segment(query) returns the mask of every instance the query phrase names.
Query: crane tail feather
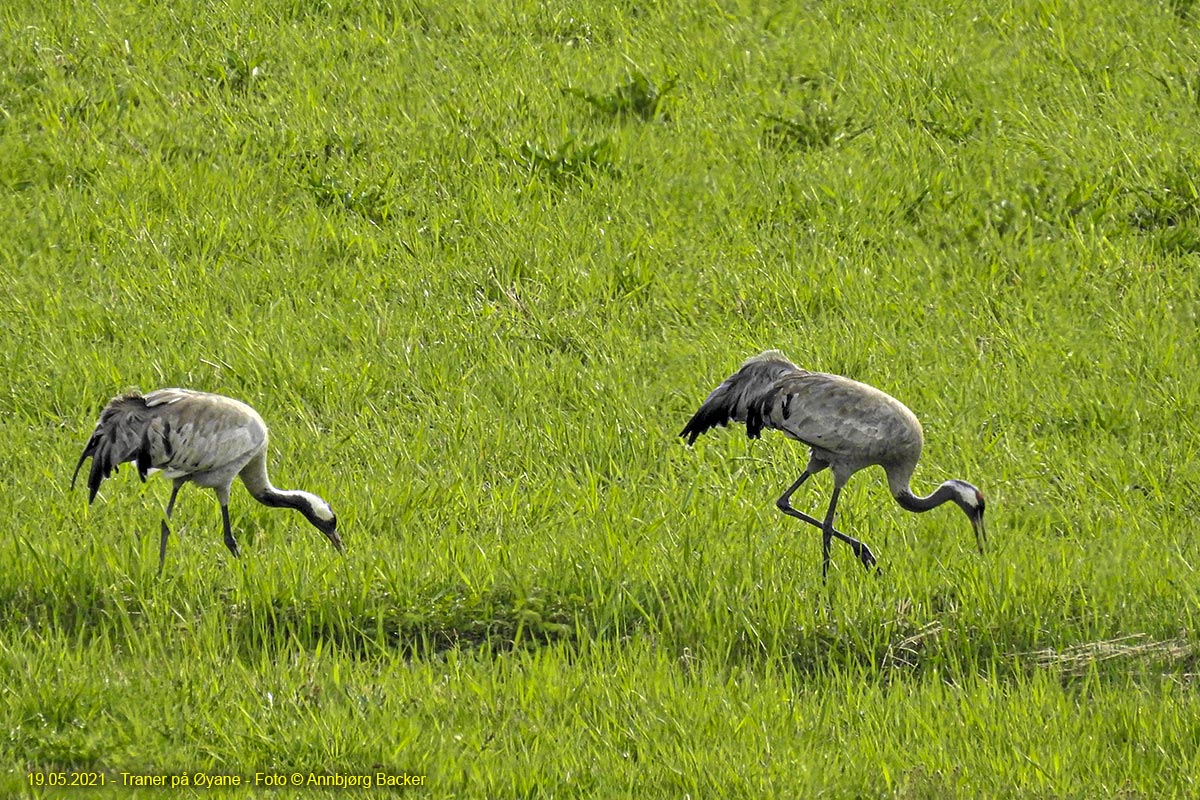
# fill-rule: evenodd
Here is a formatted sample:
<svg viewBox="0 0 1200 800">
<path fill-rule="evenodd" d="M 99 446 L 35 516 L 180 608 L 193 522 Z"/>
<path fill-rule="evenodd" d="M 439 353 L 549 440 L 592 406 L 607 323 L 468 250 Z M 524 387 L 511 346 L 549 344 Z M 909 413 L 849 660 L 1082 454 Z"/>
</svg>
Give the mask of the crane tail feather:
<svg viewBox="0 0 1200 800">
<path fill-rule="evenodd" d="M 142 440 L 135 455 L 134 459 L 139 476 L 142 482 L 145 482 L 148 473 L 151 468 L 151 457 L 150 444 L 147 431 L 143 433 Z"/>
</svg>

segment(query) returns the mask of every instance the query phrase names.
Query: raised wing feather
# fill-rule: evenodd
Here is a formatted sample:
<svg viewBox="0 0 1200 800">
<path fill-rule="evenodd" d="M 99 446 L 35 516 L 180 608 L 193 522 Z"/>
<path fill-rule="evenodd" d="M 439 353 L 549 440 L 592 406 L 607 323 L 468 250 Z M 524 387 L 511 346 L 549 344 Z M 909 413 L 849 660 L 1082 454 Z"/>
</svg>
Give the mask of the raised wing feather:
<svg viewBox="0 0 1200 800">
<path fill-rule="evenodd" d="M 680 435 L 688 438 L 688 445 L 693 444 L 700 435 L 714 427 L 727 425 L 730 421 L 746 423 L 749 438 L 758 438 L 764 423 L 764 410 L 768 408 L 778 382 L 785 377 L 807 374 L 777 351 L 768 351 L 746 361 L 739 370 L 710 393 L 700 408 L 686 424 Z"/>
<path fill-rule="evenodd" d="M 145 395 L 146 404 L 152 407 L 177 403 L 207 397 L 218 397 L 194 390 L 175 388 L 163 388 L 151 392 Z"/>
<path fill-rule="evenodd" d="M 112 399 L 103 410 L 96 427 L 77 463 L 72 479 L 72 489 L 85 458 L 92 457 L 92 463 L 88 479 L 89 503 L 93 501 L 102 482 L 122 463 L 136 459 L 144 437 L 145 427 L 150 417 L 150 412 L 144 397 L 134 392 Z"/>
</svg>

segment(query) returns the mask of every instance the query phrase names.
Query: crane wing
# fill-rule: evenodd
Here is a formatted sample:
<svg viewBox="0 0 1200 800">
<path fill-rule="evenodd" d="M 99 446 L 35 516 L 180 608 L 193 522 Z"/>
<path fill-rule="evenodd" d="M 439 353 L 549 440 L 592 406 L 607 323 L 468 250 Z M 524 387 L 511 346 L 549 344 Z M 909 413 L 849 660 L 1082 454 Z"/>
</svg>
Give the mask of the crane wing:
<svg viewBox="0 0 1200 800">
<path fill-rule="evenodd" d="M 878 389 L 840 376 L 818 373 L 788 375 L 777 382 L 768 408 L 763 409 L 765 426 L 776 429 L 812 447 L 865 464 L 916 460 L 922 445 L 921 426 L 914 414 L 901 403 Z"/>
<path fill-rule="evenodd" d="M 205 419 L 182 422 L 159 418 L 151 421 L 147 429 L 147 452 L 149 468 L 162 470 L 167 477 L 172 478 L 199 474 L 221 469 L 237 461 L 239 470 L 256 447 L 255 439 L 250 430 L 243 428 L 222 428 Z"/>
<path fill-rule="evenodd" d="M 154 416 L 146 426 L 146 438 L 143 458 L 148 468 L 163 470 L 166 476 L 172 478 L 223 470 L 236 464 L 235 473 L 256 449 L 265 443 L 265 427 L 256 413 L 246 405 L 223 396 L 178 389 L 163 389 L 147 395 Z"/>
<path fill-rule="evenodd" d="M 134 462 L 142 479 L 150 470 L 161 470 L 170 478 L 190 477 L 201 482 L 205 473 L 224 474 L 231 478 L 266 441 L 266 429 L 257 413 L 247 405 L 222 396 L 180 389 L 162 389 L 143 396 L 135 392 L 115 398 L 102 411 L 100 419 L 79 460 L 72 478 L 72 488 L 85 459 L 92 457 L 92 464 L 88 480 L 89 502 L 93 501 L 101 484 L 121 463 Z"/>
</svg>

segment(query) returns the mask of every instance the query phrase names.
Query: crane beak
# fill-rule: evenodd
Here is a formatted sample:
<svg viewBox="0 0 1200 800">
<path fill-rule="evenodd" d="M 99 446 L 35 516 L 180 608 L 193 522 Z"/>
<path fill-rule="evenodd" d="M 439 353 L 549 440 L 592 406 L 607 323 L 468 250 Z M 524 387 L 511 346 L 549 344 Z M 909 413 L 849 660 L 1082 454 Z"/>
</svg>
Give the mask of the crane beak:
<svg viewBox="0 0 1200 800">
<path fill-rule="evenodd" d="M 310 518 L 315 527 L 323 534 L 340 553 L 344 554 L 345 550 L 343 542 L 337 530 L 337 521 L 335 516 L 333 518 L 326 520 Z"/>
<path fill-rule="evenodd" d="M 324 532 L 331 543 L 337 550 L 340 553 L 345 554 L 345 548 L 342 540 L 336 529 L 331 529 Z"/>
<path fill-rule="evenodd" d="M 974 531 L 977 543 L 978 550 L 982 555 L 984 553 L 987 540 L 985 524 L 982 511 L 971 516 L 971 521 Z"/>
<path fill-rule="evenodd" d="M 345 554 L 345 548 L 342 540 L 335 528 L 322 529 L 322 531 L 339 553 Z"/>
</svg>

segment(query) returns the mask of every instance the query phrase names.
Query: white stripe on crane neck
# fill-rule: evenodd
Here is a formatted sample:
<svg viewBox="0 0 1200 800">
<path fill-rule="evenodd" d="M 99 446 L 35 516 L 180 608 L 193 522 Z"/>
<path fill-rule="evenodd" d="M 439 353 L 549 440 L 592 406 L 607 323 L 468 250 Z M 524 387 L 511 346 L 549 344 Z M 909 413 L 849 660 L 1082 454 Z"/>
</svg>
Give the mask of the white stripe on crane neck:
<svg viewBox="0 0 1200 800">
<path fill-rule="evenodd" d="M 334 519 L 334 514 L 330 506 L 326 503 L 312 496 L 311 503 L 313 514 L 320 519 L 327 522 Z"/>
</svg>

